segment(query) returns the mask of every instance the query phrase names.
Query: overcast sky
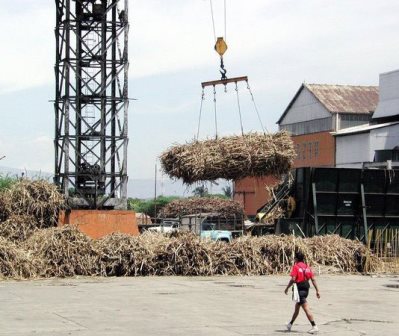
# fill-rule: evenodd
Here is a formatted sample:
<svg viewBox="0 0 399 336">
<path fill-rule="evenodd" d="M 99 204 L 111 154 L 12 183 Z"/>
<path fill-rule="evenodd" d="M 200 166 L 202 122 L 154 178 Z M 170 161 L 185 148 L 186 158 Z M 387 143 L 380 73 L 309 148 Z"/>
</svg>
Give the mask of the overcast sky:
<svg viewBox="0 0 399 336">
<path fill-rule="evenodd" d="M 227 42 L 229 46 L 225 59 L 229 77 L 247 75 L 264 123 L 269 131 L 276 131 L 276 122 L 302 82 L 336 84 L 378 85 L 378 73 L 399 69 L 399 45 L 397 41 L 399 4 L 398 0 L 227 0 Z M 201 92 L 200 82 L 219 78 L 217 54 L 213 51 L 214 37 L 208 0 L 131 0 L 130 5 L 130 97 L 138 99 L 129 106 L 129 150 L 128 171 L 130 178 L 152 178 L 156 159 L 162 151 L 172 144 L 191 140 L 197 129 Z M 55 45 L 54 41 L 55 9 L 54 1 L 42 0 L 1 0 L 0 13 L 0 40 L 2 44 L 0 56 L 0 156 L 7 155 L 0 165 L 31 170 L 53 171 L 54 110 L 49 100 L 54 99 L 54 79 Z M 219 134 L 237 134 L 240 129 L 234 88 L 230 86 L 228 92 L 218 91 L 218 120 Z M 262 130 L 245 87 L 240 88 L 244 131 Z M 214 136 L 212 95 L 209 89 L 205 96 L 201 137 Z M 213 0 L 217 36 L 224 35 L 223 0 Z"/>
</svg>

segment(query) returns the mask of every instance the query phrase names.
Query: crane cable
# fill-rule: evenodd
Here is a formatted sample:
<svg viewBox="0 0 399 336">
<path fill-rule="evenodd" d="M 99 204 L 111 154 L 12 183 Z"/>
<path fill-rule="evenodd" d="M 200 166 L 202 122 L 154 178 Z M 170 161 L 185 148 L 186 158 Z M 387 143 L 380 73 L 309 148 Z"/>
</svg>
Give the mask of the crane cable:
<svg viewBox="0 0 399 336">
<path fill-rule="evenodd" d="M 224 38 L 227 43 L 227 13 L 226 4 L 226 0 L 224 0 L 224 27 L 225 31 Z"/>
<path fill-rule="evenodd" d="M 214 1 L 210 0 L 210 7 L 212 23 L 214 39 L 216 43 L 217 40 L 216 31 L 216 29 L 214 15 L 213 2 Z M 227 3 L 226 1 L 228 0 L 224 0 L 224 40 L 227 41 Z"/>
<path fill-rule="evenodd" d="M 247 90 L 249 91 L 254 109 L 257 115 L 259 123 L 264 133 L 265 134 L 269 132 L 262 122 L 259 110 L 255 101 L 254 96 L 247 80 Z M 244 133 L 243 126 L 241 109 L 239 96 L 239 92 L 237 83 L 235 83 L 235 88 L 237 99 L 238 109 L 240 120 L 241 131 L 243 135 Z M 227 41 L 227 0 L 224 0 L 224 40 Z M 218 135 L 217 124 L 217 119 L 216 96 L 216 91 L 215 86 L 213 92 L 215 126 L 216 134 L 216 139 Z M 210 0 L 210 7 L 212 23 L 213 30 L 214 40 L 217 41 L 214 15 L 213 4 L 212 0 Z M 205 99 L 204 92 L 203 88 L 202 93 L 200 111 L 199 116 L 199 120 L 197 134 L 197 140 L 199 139 L 200 127 L 202 112 L 203 103 Z M 223 66 L 223 59 L 221 55 L 222 64 Z M 224 91 L 227 92 L 226 86 Z M 224 66 L 221 68 L 224 69 Z"/>
<path fill-rule="evenodd" d="M 259 110 L 255 101 L 254 96 L 251 89 L 248 80 L 247 82 L 247 88 L 250 94 L 253 105 L 258 118 L 258 120 L 261 126 L 264 133 L 264 134 L 269 133 L 268 129 L 264 126 L 261 119 Z"/>
<path fill-rule="evenodd" d="M 205 99 L 205 95 L 204 88 L 202 90 L 201 101 L 199 115 L 198 125 L 197 134 L 196 140 L 198 141 L 199 139 L 200 130 L 201 122 L 202 115 L 203 103 Z"/>
<path fill-rule="evenodd" d="M 213 28 L 214 39 L 215 41 L 217 40 L 216 35 L 215 22 L 214 18 L 213 5 L 212 0 L 210 0 L 210 4 L 211 16 Z"/>
<path fill-rule="evenodd" d="M 242 118 L 240 102 L 239 95 L 239 91 L 237 82 L 235 82 L 235 88 L 237 101 L 239 117 L 240 121 L 241 130 L 242 136 L 244 136 L 244 132 Z"/>
<path fill-rule="evenodd" d="M 213 86 L 213 92 L 214 100 L 213 98 L 214 104 L 214 113 L 215 129 L 215 137 L 217 140 L 218 136 L 218 132 L 217 115 L 217 105 L 216 92 L 216 88 L 217 87 Z"/>
</svg>

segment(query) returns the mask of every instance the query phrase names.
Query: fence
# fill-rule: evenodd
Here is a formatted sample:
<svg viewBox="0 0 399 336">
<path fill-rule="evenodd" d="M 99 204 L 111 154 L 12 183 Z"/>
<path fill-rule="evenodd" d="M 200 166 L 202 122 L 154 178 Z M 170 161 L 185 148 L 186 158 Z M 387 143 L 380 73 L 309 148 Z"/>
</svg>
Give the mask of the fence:
<svg viewBox="0 0 399 336">
<path fill-rule="evenodd" d="M 395 228 L 387 228 L 385 229 L 379 229 L 369 230 L 368 235 L 368 246 L 375 256 L 381 259 L 384 263 L 384 270 L 391 272 L 399 272 L 399 229 Z"/>
</svg>

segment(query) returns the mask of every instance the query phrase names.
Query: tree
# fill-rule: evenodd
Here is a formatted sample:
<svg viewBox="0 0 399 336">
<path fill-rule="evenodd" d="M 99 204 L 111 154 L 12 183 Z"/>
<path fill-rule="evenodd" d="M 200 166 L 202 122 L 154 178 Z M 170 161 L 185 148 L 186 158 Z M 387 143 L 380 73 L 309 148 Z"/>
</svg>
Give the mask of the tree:
<svg viewBox="0 0 399 336">
<path fill-rule="evenodd" d="M 203 185 L 196 187 L 192 192 L 194 196 L 199 197 L 205 197 L 209 195 L 208 188 L 204 185 Z"/>
<path fill-rule="evenodd" d="M 226 186 L 222 188 L 224 194 L 227 198 L 231 198 L 232 196 L 232 187 L 229 185 Z"/>
<path fill-rule="evenodd" d="M 156 200 L 152 199 L 148 200 L 144 200 L 135 198 L 129 198 L 128 203 L 128 209 L 137 212 L 144 213 L 150 216 L 155 218 L 163 207 L 172 201 L 179 198 L 175 196 L 159 196 Z"/>
</svg>

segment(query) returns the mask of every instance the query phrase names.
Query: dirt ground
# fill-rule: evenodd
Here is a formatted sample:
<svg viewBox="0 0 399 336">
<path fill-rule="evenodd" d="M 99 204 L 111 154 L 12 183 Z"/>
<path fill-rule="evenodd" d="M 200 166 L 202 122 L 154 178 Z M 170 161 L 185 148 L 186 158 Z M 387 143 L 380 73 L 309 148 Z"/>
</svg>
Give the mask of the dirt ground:
<svg viewBox="0 0 399 336">
<path fill-rule="evenodd" d="M 263 276 L 259 277 L 174 277 L 57 279 L 30 281 L 0 281 L 0 335 L 19 336 L 23 335 L 58 336 L 70 335 L 87 336 L 110 335 L 234 335 L 280 335 L 286 333 L 285 324 L 290 319 L 294 303 L 282 293 L 288 280 L 288 276 Z M 318 278 L 322 296 L 320 300 L 316 299 L 314 289 L 310 292 L 309 301 L 321 334 L 343 335 L 398 335 L 399 325 L 399 276 L 372 277 L 368 276 L 336 276 L 326 275 Z M 305 334 L 311 328 L 302 311 L 290 334 L 297 335 Z"/>
</svg>

